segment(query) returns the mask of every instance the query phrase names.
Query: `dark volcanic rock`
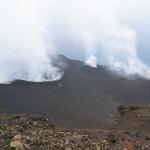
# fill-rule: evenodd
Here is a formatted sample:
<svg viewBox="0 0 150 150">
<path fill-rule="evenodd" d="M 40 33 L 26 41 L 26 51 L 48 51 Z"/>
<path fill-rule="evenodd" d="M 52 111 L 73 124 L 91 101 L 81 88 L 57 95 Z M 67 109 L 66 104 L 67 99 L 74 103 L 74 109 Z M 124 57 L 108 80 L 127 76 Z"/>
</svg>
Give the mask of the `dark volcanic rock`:
<svg viewBox="0 0 150 150">
<path fill-rule="evenodd" d="M 90 127 L 95 126 L 105 119 L 110 117 L 110 115 L 119 105 L 124 104 L 129 104 L 150 105 L 150 81 L 141 79 L 134 80 L 130 80 L 122 78 L 117 77 L 113 75 L 103 66 L 98 66 L 98 68 L 92 68 L 86 65 L 82 62 L 68 59 L 62 56 L 59 59 L 59 66 L 64 69 L 65 74 L 61 80 L 56 82 L 39 83 L 35 83 L 22 81 L 17 81 L 9 85 L 0 85 L 0 108 L 6 108 L 9 112 L 18 113 L 26 113 L 40 115 L 47 117 L 53 116 L 55 120 L 61 124 L 70 126 L 83 127 L 87 126 Z"/>
</svg>

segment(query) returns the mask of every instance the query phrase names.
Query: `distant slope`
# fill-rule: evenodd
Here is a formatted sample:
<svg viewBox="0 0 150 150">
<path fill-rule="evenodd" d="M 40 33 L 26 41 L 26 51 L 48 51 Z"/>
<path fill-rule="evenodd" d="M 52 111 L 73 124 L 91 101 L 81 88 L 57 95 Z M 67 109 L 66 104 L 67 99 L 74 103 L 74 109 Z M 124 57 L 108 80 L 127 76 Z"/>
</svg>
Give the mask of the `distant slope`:
<svg viewBox="0 0 150 150">
<path fill-rule="evenodd" d="M 10 85 L 0 85 L 0 107 L 5 108 L 11 112 L 21 112 L 32 113 L 41 115 L 46 116 L 53 116 L 58 122 L 66 125 L 77 126 L 77 125 L 84 126 L 90 126 L 97 125 L 101 121 L 109 116 L 111 111 L 115 110 L 118 105 L 123 104 L 150 104 L 150 81 L 144 80 L 130 80 L 116 77 L 109 72 L 105 67 L 99 66 L 96 68 L 92 68 L 79 61 L 69 59 L 63 56 L 59 56 L 57 65 L 63 68 L 65 73 L 63 77 L 60 81 L 55 82 L 39 83 L 34 83 L 22 81 L 17 81 Z"/>
</svg>

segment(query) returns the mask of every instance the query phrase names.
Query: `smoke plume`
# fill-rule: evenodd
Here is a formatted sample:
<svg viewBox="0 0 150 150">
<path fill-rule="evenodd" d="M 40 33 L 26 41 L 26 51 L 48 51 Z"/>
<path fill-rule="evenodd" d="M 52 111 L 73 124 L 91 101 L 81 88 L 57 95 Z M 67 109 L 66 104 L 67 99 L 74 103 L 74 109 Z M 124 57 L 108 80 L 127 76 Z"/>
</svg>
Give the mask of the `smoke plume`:
<svg viewBox="0 0 150 150">
<path fill-rule="evenodd" d="M 42 81 L 55 80 L 59 79 L 61 76 L 61 72 L 56 68 L 51 65 L 51 60 L 48 55 L 53 55 L 53 49 L 51 43 L 51 49 L 48 49 L 48 43 L 46 42 L 47 38 L 46 37 L 48 25 L 47 20 L 47 2 L 45 1 L 43 2 L 39 0 L 12 0 L 14 1 L 8 0 L 0 0 L 0 58 L 0 83 L 10 82 L 18 79 L 38 82 Z"/>
<path fill-rule="evenodd" d="M 57 68 L 52 65 L 53 57 L 57 54 L 78 53 L 84 55 L 86 64 L 96 68 L 97 63 L 108 65 L 111 69 L 116 71 L 121 74 L 129 75 L 133 75 L 137 74 L 143 77 L 150 78 L 150 68 L 140 60 L 136 47 L 137 43 L 136 44 L 137 39 L 135 30 L 129 27 L 128 25 L 120 23 L 117 17 L 119 4 L 122 0 L 48 0 L 0 0 L 0 73 L 0 82 L 3 83 L 10 82 L 17 79 L 39 82 L 44 81 L 51 81 L 60 79 L 63 73 Z"/>
</svg>

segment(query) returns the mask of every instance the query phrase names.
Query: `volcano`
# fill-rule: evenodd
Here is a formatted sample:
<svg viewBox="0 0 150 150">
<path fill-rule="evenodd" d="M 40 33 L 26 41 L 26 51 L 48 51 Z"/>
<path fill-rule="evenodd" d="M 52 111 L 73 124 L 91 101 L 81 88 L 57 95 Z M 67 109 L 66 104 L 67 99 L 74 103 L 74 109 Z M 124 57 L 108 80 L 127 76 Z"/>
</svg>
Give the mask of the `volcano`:
<svg viewBox="0 0 150 150">
<path fill-rule="evenodd" d="M 56 121 L 60 124 L 67 126 L 77 127 L 80 126 L 84 127 L 97 126 L 100 122 L 105 120 L 109 118 L 115 111 L 118 106 L 126 104 L 129 105 L 150 105 L 150 80 L 142 79 L 139 78 L 135 79 L 129 79 L 121 77 L 112 72 L 105 66 L 97 66 L 97 68 L 93 68 L 80 61 L 74 60 L 69 59 L 64 56 L 59 56 L 54 64 L 60 67 L 64 70 L 64 75 L 61 80 L 52 82 L 48 82 L 38 83 L 23 81 L 16 81 L 11 84 L 7 85 L 3 84 L 0 85 L 0 108 L 6 109 L 12 113 L 25 113 L 38 115 L 46 117 L 50 117 L 53 116 Z"/>
</svg>

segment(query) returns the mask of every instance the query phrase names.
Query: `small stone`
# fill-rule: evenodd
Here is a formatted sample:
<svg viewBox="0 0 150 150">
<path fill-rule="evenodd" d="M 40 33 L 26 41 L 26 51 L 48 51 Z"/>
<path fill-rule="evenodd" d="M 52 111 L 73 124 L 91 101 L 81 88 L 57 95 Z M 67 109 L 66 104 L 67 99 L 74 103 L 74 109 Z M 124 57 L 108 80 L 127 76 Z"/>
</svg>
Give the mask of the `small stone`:
<svg viewBox="0 0 150 150">
<path fill-rule="evenodd" d="M 33 123 L 34 127 L 35 126 L 38 124 L 35 120 Z"/>
<path fill-rule="evenodd" d="M 135 150 L 135 146 L 131 143 L 130 143 L 126 145 L 122 150 Z"/>
<path fill-rule="evenodd" d="M 112 134 L 109 134 L 107 139 L 109 143 L 116 144 L 118 140 L 116 136 L 115 135 L 111 133 Z"/>
<path fill-rule="evenodd" d="M 22 139 L 22 135 L 20 134 L 18 134 L 14 136 L 12 140 L 14 141 L 17 140 L 21 140 Z"/>
<path fill-rule="evenodd" d="M 96 150 L 101 150 L 100 146 L 98 145 L 96 145 Z"/>
<path fill-rule="evenodd" d="M 17 141 L 14 141 L 10 143 L 10 147 L 15 149 L 16 150 L 25 150 L 24 147 L 24 146 L 19 140 L 15 140 Z"/>
<path fill-rule="evenodd" d="M 77 133 L 73 133 L 75 134 L 69 136 L 68 139 L 69 142 L 78 144 L 81 143 L 82 136 Z"/>
<path fill-rule="evenodd" d="M 69 144 L 69 140 L 67 139 L 65 143 L 65 145 Z"/>
<path fill-rule="evenodd" d="M 65 150 L 72 150 L 72 148 L 65 148 Z"/>
</svg>

